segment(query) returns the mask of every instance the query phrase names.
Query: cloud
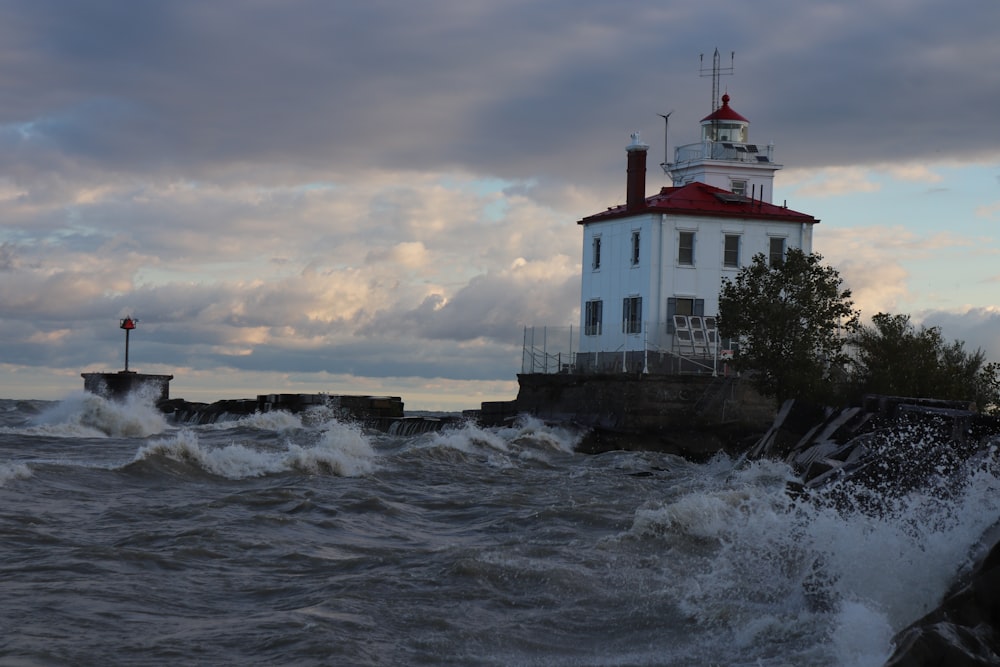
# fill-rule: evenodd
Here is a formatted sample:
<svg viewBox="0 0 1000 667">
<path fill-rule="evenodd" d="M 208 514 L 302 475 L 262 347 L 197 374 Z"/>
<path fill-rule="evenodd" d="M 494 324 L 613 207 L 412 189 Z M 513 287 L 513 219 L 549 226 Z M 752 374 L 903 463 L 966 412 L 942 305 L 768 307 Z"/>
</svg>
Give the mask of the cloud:
<svg viewBox="0 0 1000 667">
<path fill-rule="evenodd" d="M 996 2 L 789 4 L 764 0 L 719 22 L 719 8 L 710 4 L 576 1 L 514 2 L 329 3 L 318 0 L 141 3 L 107 0 L 76 4 L 46 0 L 10 0 L 0 8 L 3 95 L 0 106 L 0 363 L 18 387 L 24 366 L 56 382 L 92 365 L 117 363 L 117 317 L 137 314 L 136 358 L 201 377 L 266 378 L 279 384 L 310 375 L 359 384 L 412 376 L 414 388 L 440 376 L 471 392 L 469 382 L 507 383 L 517 369 L 517 342 L 523 325 L 564 325 L 578 321 L 580 234 L 577 220 L 625 199 L 624 147 L 632 130 L 643 132 L 658 163 L 663 113 L 672 108 L 670 146 L 694 141 L 712 100 L 697 57 L 715 47 L 736 50 L 736 76 L 724 78 L 735 109 L 752 120 L 752 139 L 775 144 L 785 184 L 803 194 L 883 193 L 886 179 L 931 183 L 950 195 L 934 164 L 996 163 L 999 149 L 970 128 L 991 127 L 1000 101 L 1000 69 L 968 65 L 1000 61 Z M 825 254 L 840 261 L 860 303 L 885 309 L 912 298 L 913 263 L 940 248 L 959 248 L 965 235 L 892 230 L 816 230 Z M 667 181 L 653 166 L 647 175 L 650 191 Z M 995 207 L 980 203 L 976 215 L 993 220 Z"/>
<path fill-rule="evenodd" d="M 975 215 L 980 218 L 984 218 L 988 220 L 992 220 L 1000 218 L 1000 202 L 995 202 L 995 203 L 987 205 L 976 207 L 975 211 Z"/>
<path fill-rule="evenodd" d="M 818 170 L 790 170 L 787 176 L 783 173 L 783 184 L 787 187 L 791 187 L 796 195 L 802 197 L 830 197 L 861 192 L 866 193 L 878 192 L 882 186 L 874 181 L 870 170 L 862 167 L 831 167 Z"/>
<path fill-rule="evenodd" d="M 944 249 L 970 247 L 975 241 L 949 232 L 921 235 L 901 226 L 885 227 L 873 226 L 817 229 L 815 247 L 829 263 L 837 268 L 846 284 L 852 291 L 855 304 L 867 318 L 879 312 L 897 312 L 903 303 L 914 298 L 909 285 L 911 272 L 906 265 L 933 257 Z"/>
<path fill-rule="evenodd" d="M 963 341 L 967 350 L 982 349 L 986 354 L 988 362 L 1000 362 L 1000 307 L 980 307 L 958 308 L 954 310 L 927 310 L 915 314 L 915 319 L 927 326 L 939 326 L 946 339 Z"/>
</svg>

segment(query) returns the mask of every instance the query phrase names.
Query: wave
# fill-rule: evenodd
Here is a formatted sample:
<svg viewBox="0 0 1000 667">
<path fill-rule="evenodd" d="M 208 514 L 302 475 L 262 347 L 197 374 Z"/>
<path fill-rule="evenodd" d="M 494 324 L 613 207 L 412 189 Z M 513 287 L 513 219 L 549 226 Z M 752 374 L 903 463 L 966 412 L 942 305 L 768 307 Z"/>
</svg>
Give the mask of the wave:
<svg viewBox="0 0 1000 667">
<path fill-rule="evenodd" d="M 665 553 L 666 578 L 679 597 L 681 611 L 699 625 L 716 629 L 722 642 L 730 642 L 738 656 L 769 644 L 769 635 L 826 637 L 822 650 L 843 665 L 881 665 L 891 655 L 893 635 L 936 606 L 961 569 L 971 567 L 970 556 L 986 530 L 1000 518 L 1000 480 L 990 467 L 979 464 L 966 472 L 966 483 L 956 490 L 953 479 L 946 485 L 846 506 L 840 501 L 844 495 L 864 496 L 870 488 L 825 489 L 806 494 L 789 494 L 787 484 L 797 478 L 784 463 L 763 460 L 733 471 L 723 485 L 711 477 L 701 478 L 699 487 L 680 490 L 667 500 L 647 504 L 636 511 L 631 527 L 621 539 L 653 540 Z"/>
<path fill-rule="evenodd" d="M 217 447 L 203 445 L 194 431 L 185 428 L 170 438 L 149 443 L 138 451 L 130 465 L 162 458 L 186 464 L 213 475 L 235 480 L 292 472 L 312 474 L 329 474 L 345 477 L 357 477 L 368 473 L 375 469 L 376 454 L 371 444 L 361 431 L 352 425 L 333 423 L 322 433 L 314 445 L 304 446 L 290 441 L 280 450 L 258 448 L 238 443 Z"/>
<path fill-rule="evenodd" d="M 6 428 L 5 432 L 68 438 L 109 437 L 146 437 L 164 432 L 168 429 L 168 424 L 162 413 L 153 405 L 149 398 L 137 395 L 129 396 L 126 401 L 119 403 L 88 392 L 80 391 L 70 395 L 31 418 L 26 427 Z"/>
<path fill-rule="evenodd" d="M 31 470 L 27 465 L 20 463 L 7 463 L 5 464 L 0 464 L 0 487 L 5 486 L 8 481 L 22 479 L 26 479 L 32 476 Z"/>
<path fill-rule="evenodd" d="M 306 413 L 294 414 L 281 410 L 275 410 L 266 412 L 258 412 L 228 420 L 210 423 L 198 426 L 200 430 L 227 430 L 239 427 L 262 431 L 284 432 L 297 430 L 305 428 L 307 424 L 317 423 L 306 417 Z"/>
<path fill-rule="evenodd" d="M 521 415 L 511 427 L 489 428 L 481 427 L 471 421 L 463 422 L 458 426 L 431 433 L 414 441 L 414 448 L 444 452 L 456 452 L 469 455 L 485 455 L 496 465 L 508 465 L 512 459 L 544 461 L 548 452 L 573 453 L 583 434 L 568 428 L 549 425 L 534 417 Z"/>
</svg>

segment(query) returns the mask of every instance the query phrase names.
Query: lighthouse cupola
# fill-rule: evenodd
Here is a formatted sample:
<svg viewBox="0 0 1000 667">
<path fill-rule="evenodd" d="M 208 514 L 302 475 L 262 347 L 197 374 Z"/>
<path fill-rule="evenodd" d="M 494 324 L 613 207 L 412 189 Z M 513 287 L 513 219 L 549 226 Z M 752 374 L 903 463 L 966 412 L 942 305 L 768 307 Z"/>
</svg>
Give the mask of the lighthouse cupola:
<svg viewBox="0 0 1000 667">
<path fill-rule="evenodd" d="M 664 168 L 676 188 L 692 182 L 701 182 L 730 191 L 738 195 L 769 202 L 772 196 L 774 173 L 782 167 L 774 161 L 774 146 L 750 143 L 749 130 L 750 121 L 730 107 L 730 97 L 727 92 L 721 96 L 721 104 L 701 120 L 701 136 L 698 142 L 675 147 L 673 162 L 664 164 Z"/>
<path fill-rule="evenodd" d="M 702 141 L 729 142 L 744 144 L 749 141 L 749 121 L 729 106 L 730 97 L 728 93 L 721 96 L 722 105 L 711 114 L 702 119 Z"/>
</svg>

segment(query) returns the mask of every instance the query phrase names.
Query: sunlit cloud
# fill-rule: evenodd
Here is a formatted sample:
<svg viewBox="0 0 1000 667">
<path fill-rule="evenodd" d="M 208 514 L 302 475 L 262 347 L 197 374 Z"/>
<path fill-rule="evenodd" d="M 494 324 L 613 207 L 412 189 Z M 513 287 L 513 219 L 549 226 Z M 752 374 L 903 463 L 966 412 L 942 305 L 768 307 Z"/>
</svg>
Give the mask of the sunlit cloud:
<svg viewBox="0 0 1000 667">
<path fill-rule="evenodd" d="M 977 217 L 989 220 L 995 220 L 1000 219 L 1000 202 L 996 202 L 991 204 L 976 207 L 975 214 Z"/>
<path fill-rule="evenodd" d="M 846 194 L 878 192 L 882 186 L 874 180 L 870 170 L 862 167 L 831 167 L 818 170 L 790 170 L 782 175 L 782 183 L 784 187 L 789 187 L 799 197 L 826 197 L 841 196 Z"/>
</svg>

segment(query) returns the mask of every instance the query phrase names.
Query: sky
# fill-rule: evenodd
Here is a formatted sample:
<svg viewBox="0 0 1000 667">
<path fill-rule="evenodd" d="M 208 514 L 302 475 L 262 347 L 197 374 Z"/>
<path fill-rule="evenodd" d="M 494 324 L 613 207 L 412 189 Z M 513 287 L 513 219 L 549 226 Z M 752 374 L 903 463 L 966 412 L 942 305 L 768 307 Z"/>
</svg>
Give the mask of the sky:
<svg viewBox="0 0 1000 667">
<path fill-rule="evenodd" d="M 663 160 L 663 112 L 670 114 L 669 146 L 697 141 L 700 119 L 711 111 L 711 79 L 699 75 L 717 47 L 734 72 L 720 79 L 734 109 L 750 120 L 751 141 L 775 144 L 775 201 L 817 217 L 813 249 L 839 271 L 865 318 L 880 312 L 905 313 L 1000 362 L 1000 120 L 1000 3 L 993 0 L 663 1 L 549 0 L 170 0 L 6 0 L 0 4 L 0 398 L 58 399 L 82 388 L 81 372 L 122 370 L 125 339 L 118 320 L 130 314 L 140 322 L 130 337 L 130 370 L 174 374 L 171 396 L 203 401 L 290 392 L 402 396 L 408 410 L 458 410 L 516 397 L 525 327 L 578 327 L 582 232 L 577 220 L 625 201 L 625 149 L 634 130 L 651 146 L 647 193 L 669 184 L 656 165 Z"/>
</svg>

